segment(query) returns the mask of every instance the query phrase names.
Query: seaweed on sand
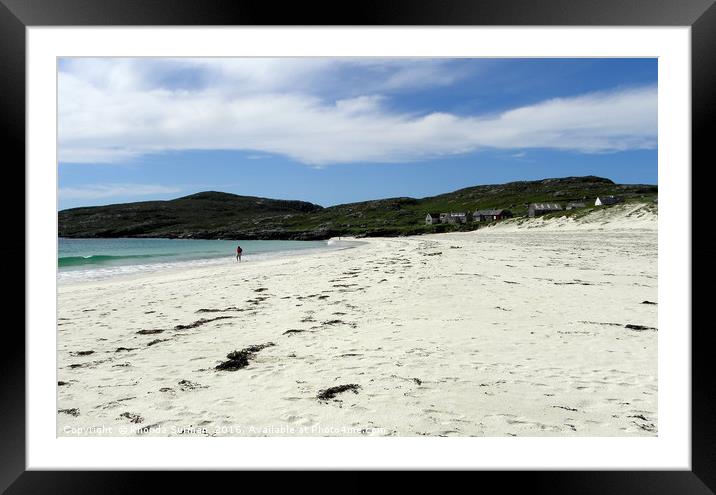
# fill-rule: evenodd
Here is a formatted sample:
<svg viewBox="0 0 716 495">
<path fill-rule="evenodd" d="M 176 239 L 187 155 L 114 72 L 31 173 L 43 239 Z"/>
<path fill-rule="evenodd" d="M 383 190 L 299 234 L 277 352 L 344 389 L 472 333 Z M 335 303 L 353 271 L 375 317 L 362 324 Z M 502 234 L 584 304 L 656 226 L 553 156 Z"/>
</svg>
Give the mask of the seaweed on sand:
<svg viewBox="0 0 716 495">
<path fill-rule="evenodd" d="M 81 351 L 71 352 L 70 354 L 74 355 L 75 356 L 85 356 L 93 354 L 96 351 L 90 350 L 86 350 L 88 351 Z"/>
<path fill-rule="evenodd" d="M 209 313 L 220 312 L 239 311 L 237 312 L 245 311 L 244 309 L 236 307 L 237 306 L 232 306 L 223 309 L 217 308 L 202 308 L 196 311 L 198 313 Z"/>
<path fill-rule="evenodd" d="M 184 379 L 183 379 L 178 382 L 179 387 L 180 385 L 180 390 L 184 391 L 197 389 L 198 388 L 207 388 L 207 386 L 194 382 Z"/>
<path fill-rule="evenodd" d="M 235 371 L 244 368 L 248 365 L 250 360 L 254 357 L 256 353 L 264 349 L 275 345 L 272 341 L 265 344 L 253 345 L 238 351 L 234 351 L 226 355 L 228 360 L 221 363 L 215 367 L 216 370 L 227 371 Z"/>
<path fill-rule="evenodd" d="M 646 326 L 633 324 L 626 324 L 624 327 L 628 329 L 637 331 L 652 330 L 656 331 L 657 329 L 658 328 Z"/>
<path fill-rule="evenodd" d="M 129 412 L 125 412 L 119 415 L 119 417 L 128 419 L 131 423 L 142 423 L 145 419 L 138 414 Z"/>
<path fill-rule="evenodd" d="M 233 316 L 218 316 L 218 317 L 206 319 L 204 318 L 198 320 L 192 323 L 185 325 L 177 325 L 173 328 L 176 330 L 192 329 L 211 322 L 218 320 L 234 318 Z"/>
<path fill-rule="evenodd" d="M 317 396 L 317 400 L 325 401 L 333 399 L 336 395 L 344 392 L 351 391 L 356 394 L 357 394 L 361 387 L 357 384 L 348 384 L 331 387 L 326 389 L 320 390 Z"/>
<path fill-rule="evenodd" d="M 234 351 L 228 354 L 227 355 L 228 360 L 221 363 L 215 367 L 216 370 L 229 371 L 233 371 L 244 368 L 249 365 L 249 360 L 250 354 L 244 350 L 239 351 Z"/>
</svg>

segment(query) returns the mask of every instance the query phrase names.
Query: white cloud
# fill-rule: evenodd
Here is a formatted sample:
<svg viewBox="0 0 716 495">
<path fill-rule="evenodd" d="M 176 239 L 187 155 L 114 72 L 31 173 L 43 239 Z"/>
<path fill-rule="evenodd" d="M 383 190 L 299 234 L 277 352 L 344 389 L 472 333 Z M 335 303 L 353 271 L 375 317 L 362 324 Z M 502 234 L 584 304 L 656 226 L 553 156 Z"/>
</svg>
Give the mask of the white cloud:
<svg viewBox="0 0 716 495">
<path fill-rule="evenodd" d="M 657 91 L 655 86 L 621 89 L 566 98 L 554 99 L 492 115 L 462 116 L 438 112 L 423 114 L 398 112 L 389 107 L 391 91 L 413 85 L 447 85 L 459 75 L 446 74 L 445 62 L 423 63 L 403 59 L 393 63 L 379 60 L 281 59 L 195 59 L 161 60 L 153 64 L 139 63 L 131 59 L 84 59 L 67 63 L 59 76 L 60 162 L 106 163 L 123 161 L 146 154 L 169 151 L 223 149 L 283 155 L 303 163 L 319 166 L 352 162 L 405 162 L 490 148 L 513 150 L 545 148 L 591 153 L 654 148 L 657 143 Z M 346 79 L 337 71 L 352 63 L 359 81 L 345 90 L 342 97 L 328 98 L 320 91 Z"/>
<path fill-rule="evenodd" d="M 95 185 L 88 185 L 80 187 L 76 187 L 60 188 L 59 193 L 62 200 L 74 200 L 79 199 L 83 200 L 108 198 L 115 197 L 131 197 L 150 196 L 158 194 L 167 194 L 180 192 L 182 188 L 170 187 L 155 185 L 129 184 L 99 184 Z"/>
</svg>

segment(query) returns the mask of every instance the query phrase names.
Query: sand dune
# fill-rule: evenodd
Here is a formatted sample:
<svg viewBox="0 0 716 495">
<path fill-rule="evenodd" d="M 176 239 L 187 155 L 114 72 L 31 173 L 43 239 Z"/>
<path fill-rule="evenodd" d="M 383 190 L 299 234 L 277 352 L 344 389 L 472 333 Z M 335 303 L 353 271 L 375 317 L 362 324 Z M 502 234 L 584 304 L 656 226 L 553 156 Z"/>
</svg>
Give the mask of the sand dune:
<svg viewBox="0 0 716 495">
<path fill-rule="evenodd" d="M 657 224 L 653 207 L 621 205 L 575 220 L 515 220 L 474 232 L 401 238 L 374 238 L 353 249 L 279 259 L 92 282 L 59 285 L 57 435 L 273 435 L 638 436 L 657 435 Z"/>
</svg>

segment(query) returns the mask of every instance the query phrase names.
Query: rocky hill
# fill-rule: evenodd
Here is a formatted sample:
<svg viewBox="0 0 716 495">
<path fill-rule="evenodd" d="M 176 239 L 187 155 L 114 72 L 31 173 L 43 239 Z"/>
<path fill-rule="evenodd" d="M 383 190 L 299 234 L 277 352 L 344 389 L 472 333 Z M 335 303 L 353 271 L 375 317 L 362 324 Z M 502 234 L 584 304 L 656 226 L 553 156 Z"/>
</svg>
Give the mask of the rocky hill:
<svg viewBox="0 0 716 495">
<path fill-rule="evenodd" d="M 324 208 L 310 203 L 241 196 L 226 193 L 206 192 L 167 201 L 155 201 L 70 209 L 58 212 L 59 236 L 64 237 L 146 237 L 250 239 L 324 239 L 338 235 L 373 236 L 407 235 L 458 229 L 472 229 L 476 226 L 423 225 L 427 212 L 467 211 L 490 208 L 503 208 L 511 210 L 517 216 L 526 214 L 529 202 L 592 202 L 600 195 L 619 195 L 630 201 L 651 201 L 657 197 L 658 190 L 656 185 L 616 184 L 608 179 L 592 176 L 511 182 L 504 184 L 475 186 L 436 196 L 418 199 L 405 197 L 346 204 Z"/>
<path fill-rule="evenodd" d="M 239 231 L 250 230 L 262 225 L 267 218 L 274 218 L 284 220 L 296 215 L 303 215 L 321 210 L 322 207 L 307 202 L 269 199 L 265 198 L 244 196 L 212 191 L 199 193 L 167 201 L 152 201 L 77 208 L 60 211 L 58 215 L 59 236 L 64 237 L 177 237 L 216 238 L 216 231 L 229 229 Z"/>
</svg>

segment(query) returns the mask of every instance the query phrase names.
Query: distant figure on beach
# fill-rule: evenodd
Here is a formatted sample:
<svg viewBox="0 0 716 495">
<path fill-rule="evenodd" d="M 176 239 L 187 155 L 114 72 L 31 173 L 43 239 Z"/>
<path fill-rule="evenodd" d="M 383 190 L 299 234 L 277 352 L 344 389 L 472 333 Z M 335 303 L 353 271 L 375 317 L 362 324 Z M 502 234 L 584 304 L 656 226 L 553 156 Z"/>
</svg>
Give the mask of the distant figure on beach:
<svg viewBox="0 0 716 495">
<path fill-rule="evenodd" d="M 239 246 L 237 246 L 236 255 L 237 262 L 239 262 L 241 261 L 242 249 L 239 244 Z"/>
</svg>

